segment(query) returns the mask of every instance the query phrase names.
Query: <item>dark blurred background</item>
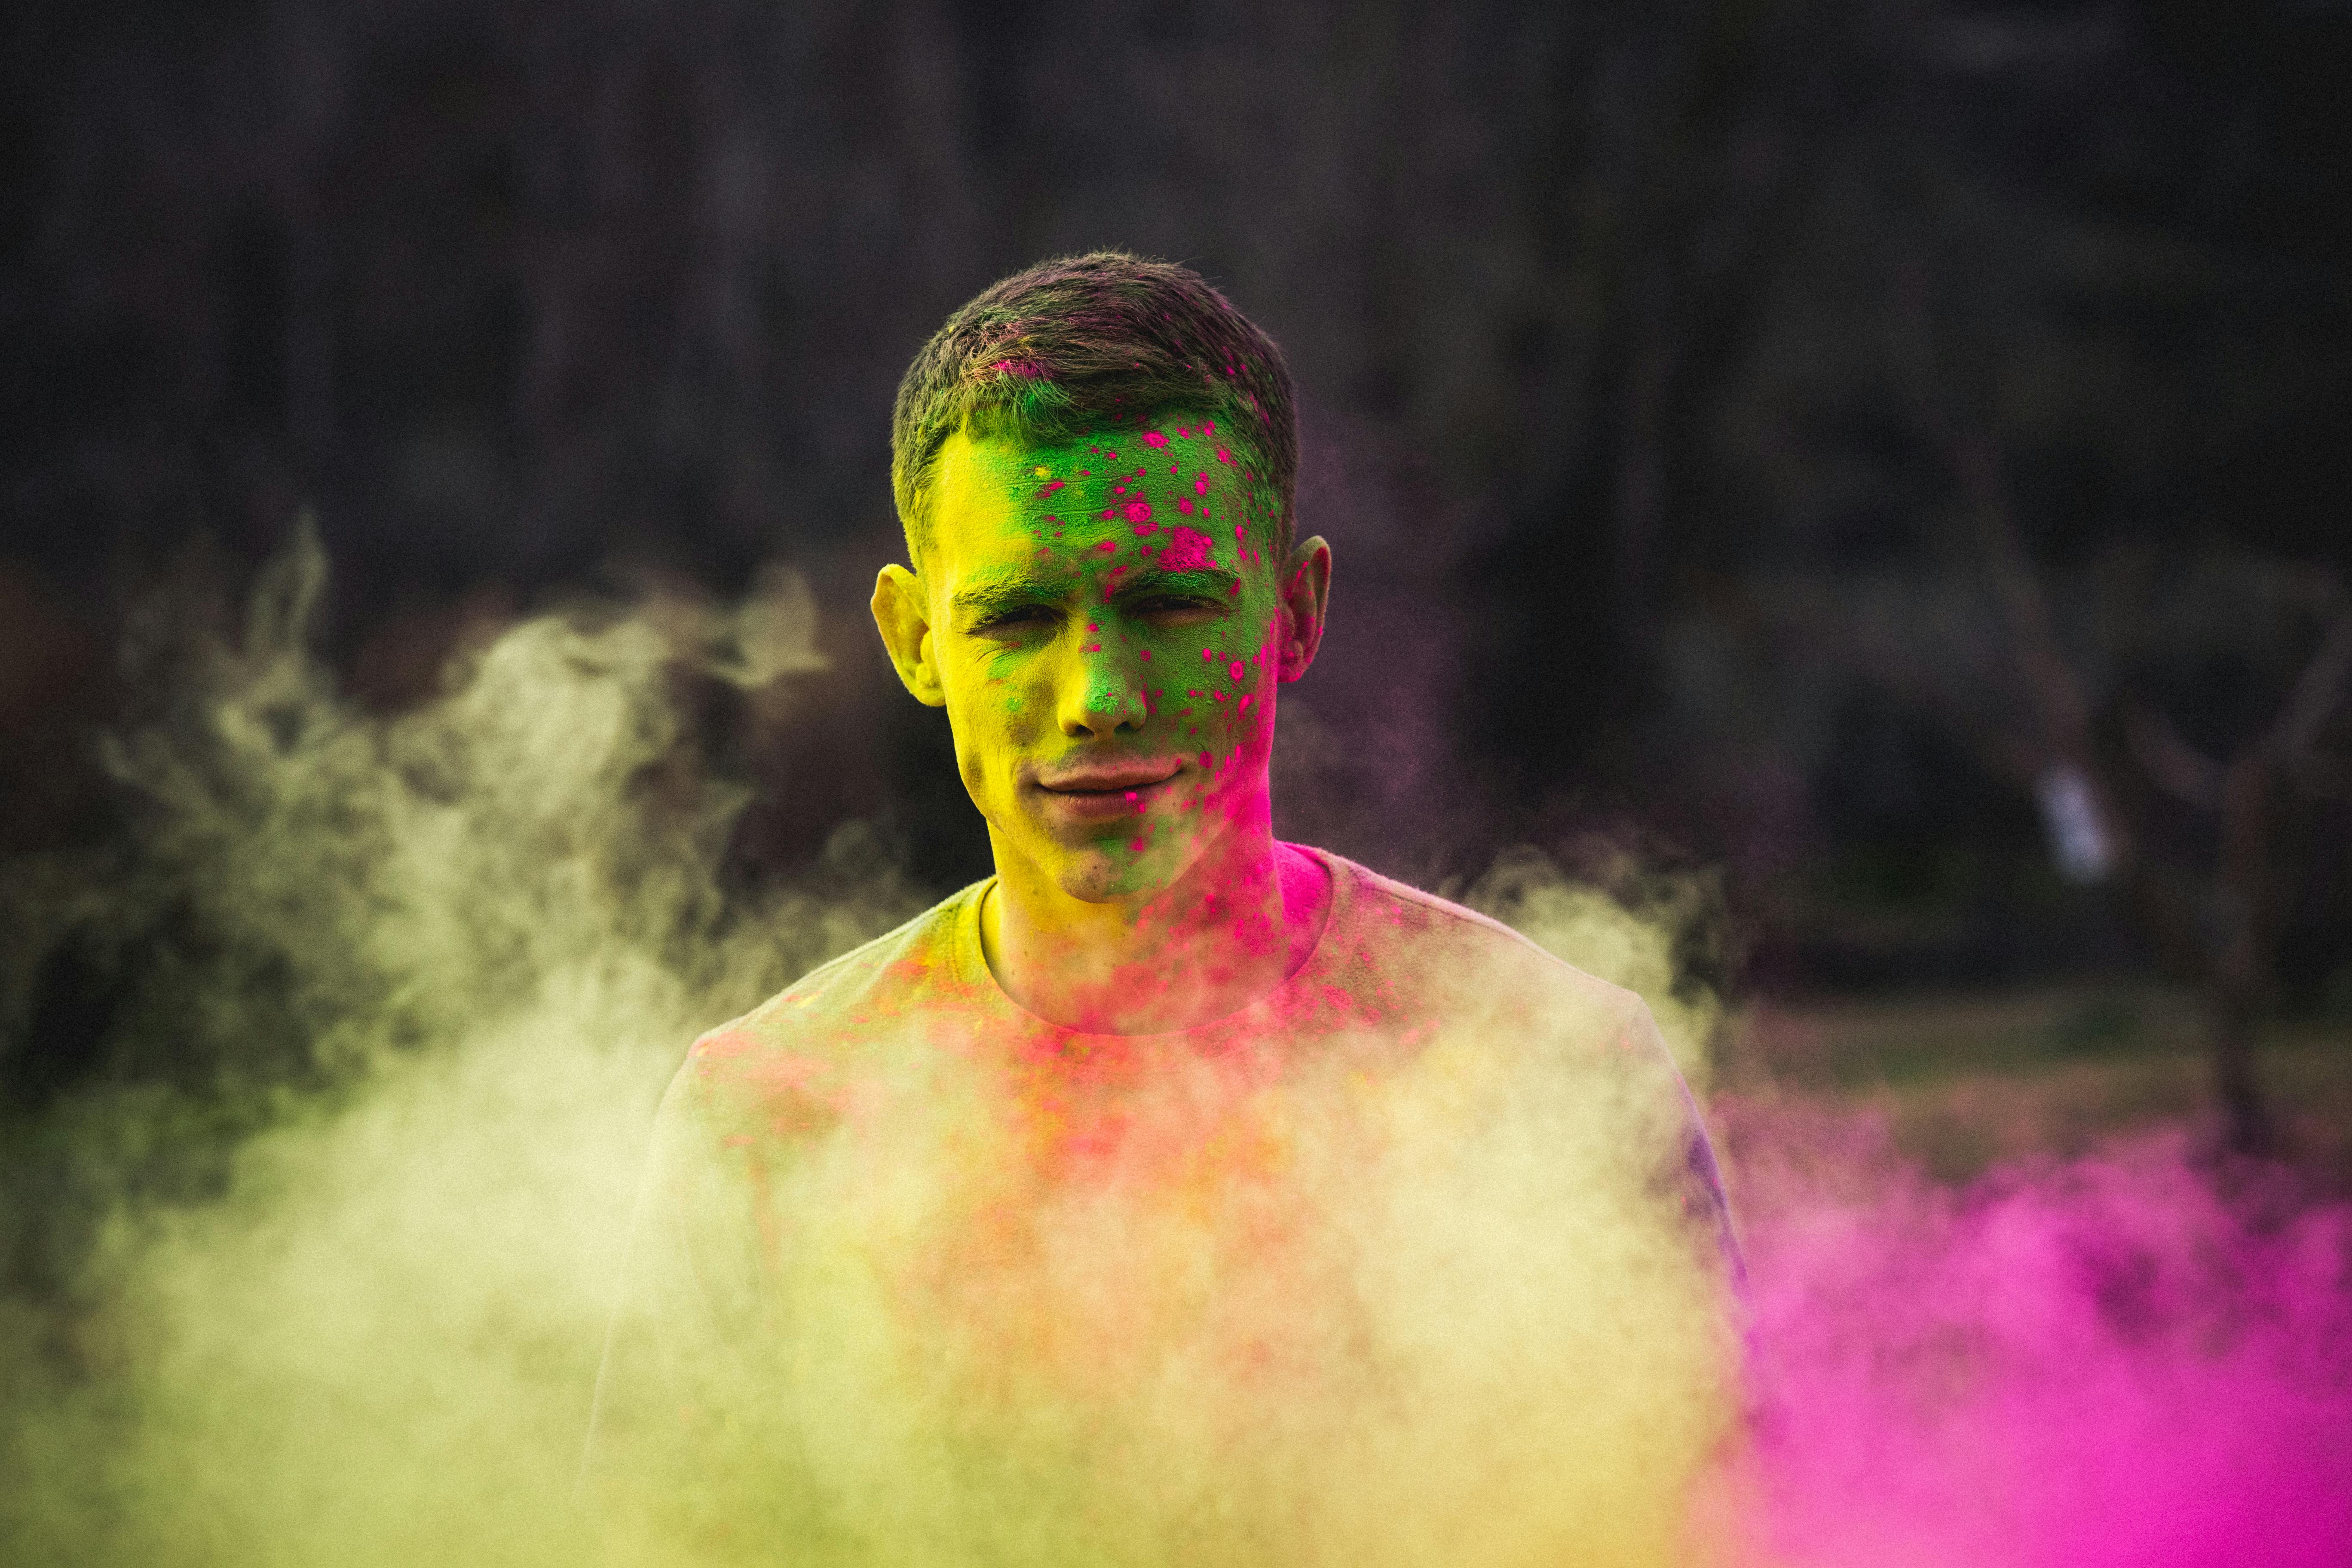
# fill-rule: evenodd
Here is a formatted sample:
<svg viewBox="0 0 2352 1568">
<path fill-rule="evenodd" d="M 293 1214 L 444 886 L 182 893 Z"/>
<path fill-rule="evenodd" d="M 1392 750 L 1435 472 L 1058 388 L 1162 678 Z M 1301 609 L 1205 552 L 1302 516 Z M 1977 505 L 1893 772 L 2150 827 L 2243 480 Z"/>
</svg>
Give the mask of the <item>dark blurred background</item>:
<svg viewBox="0 0 2352 1568">
<path fill-rule="evenodd" d="M 18 3 L 0 39 L 0 854 L 103 845 L 128 811 L 91 737 L 135 719 L 142 693 L 114 657 L 128 615 L 159 584 L 211 584 L 227 605 L 311 508 L 332 564 L 321 646 L 351 694 L 386 713 L 430 700 L 447 658 L 521 616 L 581 595 L 737 595 L 772 561 L 807 574 L 831 663 L 782 713 L 716 683 L 687 692 L 708 763 L 753 789 L 730 854 L 745 878 L 802 877 L 855 818 L 919 882 L 943 890 L 985 870 L 985 841 L 950 770 L 942 721 L 897 691 L 863 611 L 874 567 L 898 552 L 887 476 L 887 404 L 906 361 L 947 312 L 994 278 L 1044 256 L 1111 244 L 1194 264 L 1285 345 L 1304 395 L 1303 525 L 1336 545 L 1334 633 L 1286 717 L 1285 826 L 1405 877 L 1457 888 L 1521 842 L 1600 878 L 1691 872 L 1720 907 L 1690 960 L 1716 981 L 1789 995 L 2163 975 L 2206 999 L 2226 1090 L 2232 1037 L 2273 1016 L 2352 1019 L 2351 629 L 2352 8 L 2337 0 L 1982 5 L 1916 0 L 1580 0 L 1520 5 L 520 3 Z M 96 982 L 50 969 L 17 1029 L 67 1079 Z"/>
</svg>

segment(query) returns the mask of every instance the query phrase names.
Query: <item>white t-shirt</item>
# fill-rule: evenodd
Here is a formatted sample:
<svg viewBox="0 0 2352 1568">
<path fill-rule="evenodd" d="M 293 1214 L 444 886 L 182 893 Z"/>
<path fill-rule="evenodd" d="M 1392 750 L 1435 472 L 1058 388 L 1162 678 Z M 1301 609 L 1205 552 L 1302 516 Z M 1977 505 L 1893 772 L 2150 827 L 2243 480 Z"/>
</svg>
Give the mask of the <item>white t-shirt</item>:
<svg viewBox="0 0 2352 1568">
<path fill-rule="evenodd" d="M 1672 1553 L 1686 1487 L 1725 1432 L 1733 1397 L 1737 1267 L 1713 1160 L 1688 1096 L 1640 998 L 1580 973 L 1493 921 L 1316 849 L 1331 885 L 1329 912 L 1313 952 L 1275 991 L 1214 1024 L 1154 1036 L 1083 1034 L 1028 1015 L 999 988 L 982 956 L 978 883 L 695 1042 L 662 1104 L 592 1429 L 587 1480 L 622 1559 L 832 1563 L 1642 1563 Z"/>
</svg>

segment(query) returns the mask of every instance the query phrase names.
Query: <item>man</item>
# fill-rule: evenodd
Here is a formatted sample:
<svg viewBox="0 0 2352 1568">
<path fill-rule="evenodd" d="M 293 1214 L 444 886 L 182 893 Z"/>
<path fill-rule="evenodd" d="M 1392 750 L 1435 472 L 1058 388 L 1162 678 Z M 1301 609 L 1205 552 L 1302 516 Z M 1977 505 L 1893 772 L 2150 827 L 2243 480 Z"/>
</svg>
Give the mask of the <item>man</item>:
<svg viewBox="0 0 2352 1568">
<path fill-rule="evenodd" d="M 1725 1428 L 1727 1239 L 1706 1142 L 1644 1006 L 1475 914 L 1272 834 L 1267 776 L 1279 688 L 1307 671 L 1324 627 L 1330 547 L 1292 536 L 1297 439 L 1289 379 L 1276 347 L 1192 271 L 1112 252 L 1039 265 L 982 293 L 928 342 L 903 380 L 893 421 L 893 478 L 911 563 L 880 571 L 871 609 L 901 681 L 948 714 L 963 783 L 988 826 L 996 873 L 697 1042 L 665 1100 L 633 1250 L 633 1286 L 606 1352 L 589 1468 L 623 1557 L 875 1563 L 1643 1563 L 1680 1549 L 1686 1488 Z"/>
</svg>

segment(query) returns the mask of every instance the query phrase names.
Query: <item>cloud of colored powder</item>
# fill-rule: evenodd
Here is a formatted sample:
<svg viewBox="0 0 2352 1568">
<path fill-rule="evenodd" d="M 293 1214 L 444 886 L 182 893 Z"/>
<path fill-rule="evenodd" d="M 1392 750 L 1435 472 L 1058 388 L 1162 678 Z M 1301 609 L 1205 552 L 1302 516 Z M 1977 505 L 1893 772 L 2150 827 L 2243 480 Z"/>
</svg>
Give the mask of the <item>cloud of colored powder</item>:
<svg viewBox="0 0 2352 1568">
<path fill-rule="evenodd" d="M 761 686 L 814 666 L 806 590 L 786 574 L 730 613 L 671 602 L 526 621 L 472 659 L 443 700 L 388 721 L 341 699 L 305 646 L 325 562 L 307 537 L 266 574 L 236 638 L 207 636 L 202 616 L 161 598 L 137 621 L 126 657 L 152 676 L 145 721 L 110 742 L 110 762 L 142 805 L 122 852 L 34 858 L 7 867 L 0 929 L 12 1033 L 32 1027 L 33 974 L 70 954 L 108 977 L 114 999 L 102 1072 L 0 1129 L 0 1562 L 116 1563 L 572 1563 L 589 1552 L 569 1495 L 646 1135 L 662 1084 L 691 1034 L 909 913 L 914 900 L 883 871 L 845 894 L 729 897 L 717 872 L 739 794 L 685 772 L 674 687 L 684 668 Z"/>
<path fill-rule="evenodd" d="M 147 801 L 136 854 L 109 867 L 34 860 L 7 868 L 4 973 L 12 997 L 61 942 L 81 942 L 123 972 L 116 1051 L 133 1068 L 11 1118 L 0 1141 L 0 1561 L 159 1563 L 578 1563 L 593 1552 L 571 1484 L 652 1108 L 687 1039 L 925 901 L 869 864 L 817 893 L 730 894 L 719 871 L 737 794 L 684 769 L 672 682 L 682 663 L 758 682 L 809 668 L 810 605 L 786 577 L 735 612 L 666 607 L 523 623 L 476 657 L 445 699 L 400 719 L 372 718 L 339 698 L 303 643 L 323 563 L 306 547 L 276 566 L 233 647 L 194 639 L 164 661 L 173 699 L 115 746 L 116 767 Z M 1786 1096 L 1720 1102 L 1755 1301 L 1749 1430 L 1720 1454 L 1686 1530 L 1689 1562 L 1780 1566 L 2342 1563 L 2352 1550 L 2352 1216 L 2254 1181 L 2223 1191 L 2164 1135 L 1943 1186 L 1907 1164 L 1864 1122 Z M 1703 1084 L 1717 1002 L 1676 980 L 1673 900 L 1633 912 L 1528 857 L 1508 857 L 1470 895 L 1559 953 L 1646 995 L 1692 1081 Z M 1465 1534 L 1413 1511 L 1464 1479 L 1441 1454 L 1414 1486 L 1333 1488 L 1361 1516 L 1339 1534 L 1406 1561 L 1455 1563 Z M 1509 1464 L 1492 1466 L 1478 1508 L 1539 1514 L 1568 1488 Z M 1433 1202 L 1432 1241 L 1480 1229 L 1475 1192 Z M 1536 1430 L 1579 1431 L 1570 1410 L 1479 1440 L 1528 1452 Z M 1714 1429 L 1686 1408 L 1625 1417 L 1690 1433 Z M 1481 1353 L 1475 1315 L 1456 1326 L 1457 1359 Z M 1628 1469 L 1626 1510 L 1658 1501 Z M 1626 1452 L 1658 1450 L 1658 1431 L 1629 1431 Z M 1344 1433 L 1344 1410 L 1295 1424 Z"/>
<path fill-rule="evenodd" d="M 1936 1184 L 1893 1153 L 1874 1122 L 1768 1103 L 1720 1106 L 1738 1152 L 1755 1309 L 1756 1432 L 1744 1465 L 1723 1498 L 1733 1561 L 1830 1568 L 1899 1563 L 1934 1568 L 2340 1564 L 2352 1556 L 2352 1207 L 2304 1201 L 2278 1173 L 2205 1169 L 2180 1130 L 2137 1134 L 2077 1158 L 2011 1163 L 1958 1187 Z"/>
</svg>

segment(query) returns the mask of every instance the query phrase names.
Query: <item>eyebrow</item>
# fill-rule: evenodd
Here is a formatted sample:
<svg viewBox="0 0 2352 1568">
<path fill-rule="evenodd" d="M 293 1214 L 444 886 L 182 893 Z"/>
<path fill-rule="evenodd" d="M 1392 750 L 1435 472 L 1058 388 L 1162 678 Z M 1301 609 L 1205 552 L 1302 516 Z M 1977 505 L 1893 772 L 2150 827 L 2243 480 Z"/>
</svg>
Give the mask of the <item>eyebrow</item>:
<svg viewBox="0 0 2352 1568">
<path fill-rule="evenodd" d="M 1222 601 L 1228 596 L 1230 586 L 1239 581 L 1235 574 L 1221 566 L 1213 563 L 1172 571 L 1145 565 L 1123 575 L 1114 592 L 1114 597 L 1124 598 L 1149 593 L 1189 593 Z"/>
<path fill-rule="evenodd" d="M 1009 574 L 978 578 L 961 585 L 950 597 L 950 606 L 959 611 L 987 614 L 1010 608 L 1058 603 L 1067 595 L 1070 584 L 1066 577 Z"/>
<path fill-rule="evenodd" d="M 1009 609 L 1061 604 L 1070 597 L 1075 583 L 1069 575 L 1010 573 L 977 578 L 960 586 L 950 597 L 951 609 L 984 616 Z M 1238 576 L 1218 564 L 1204 565 L 1171 572 L 1149 565 L 1133 568 L 1118 576 L 1110 597 L 1122 600 L 1155 593 L 1184 593 L 1223 602 Z"/>
</svg>

